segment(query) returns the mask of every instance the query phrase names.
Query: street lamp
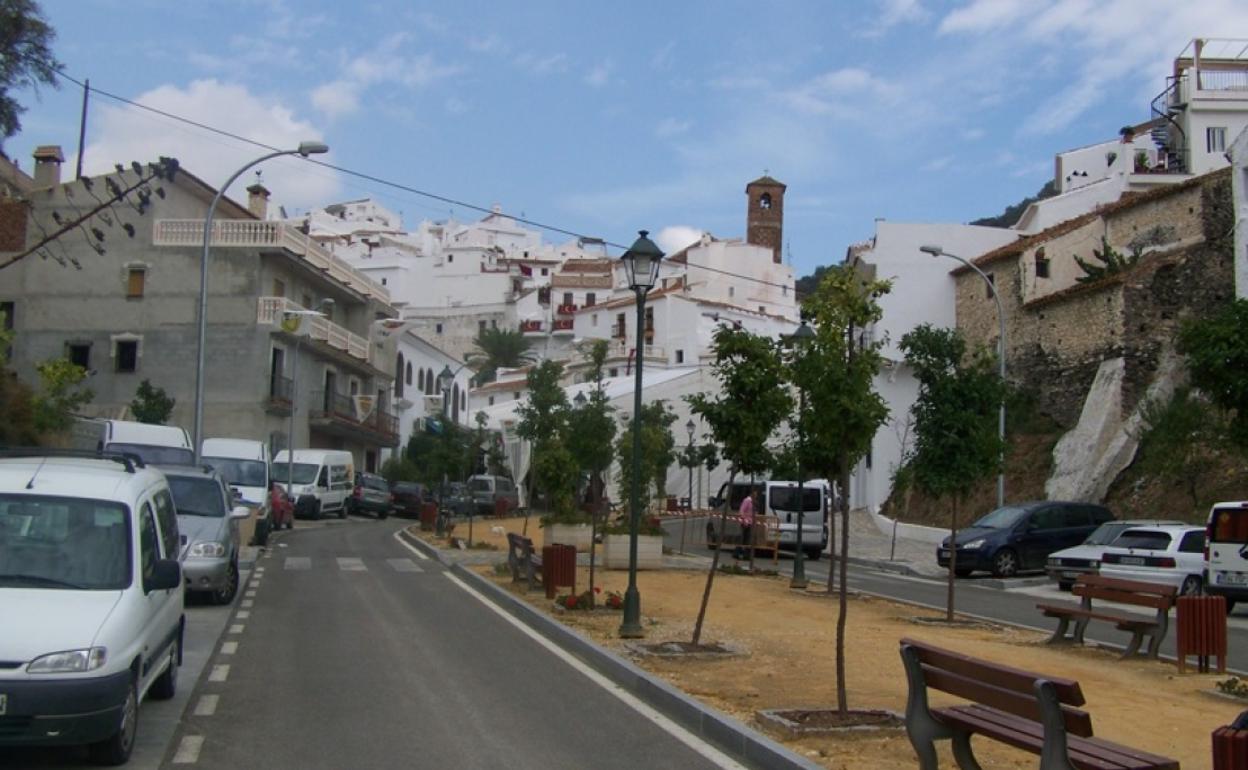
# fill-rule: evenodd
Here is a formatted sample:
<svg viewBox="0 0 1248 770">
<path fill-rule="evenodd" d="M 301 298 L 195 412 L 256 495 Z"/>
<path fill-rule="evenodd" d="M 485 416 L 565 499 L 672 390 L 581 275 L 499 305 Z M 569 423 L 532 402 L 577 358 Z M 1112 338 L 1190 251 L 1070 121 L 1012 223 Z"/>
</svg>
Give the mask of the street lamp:
<svg viewBox="0 0 1248 770">
<path fill-rule="evenodd" d="M 681 543 L 680 552 L 684 553 L 687 525 L 693 509 L 693 472 L 695 455 L 694 450 L 694 434 L 697 426 L 691 418 L 685 425 L 688 436 L 688 459 L 689 463 L 688 480 L 688 509 L 682 520 Z"/>
<path fill-rule="evenodd" d="M 998 344 L 999 374 L 1003 387 L 1006 382 L 1006 342 L 1005 319 L 1000 299 L 994 282 L 977 266 L 963 258 L 945 251 L 938 245 L 922 245 L 919 251 L 935 256 L 943 256 L 955 259 L 976 272 L 985 282 L 996 304 L 999 318 L 999 339 Z M 1005 489 L 1004 462 L 1005 436 L 1005 405 L 1003 397 L 999 407 L 998 431 L 1001 448 L 997 489 L 997 499 L 998 507 L 1004 507 Z"/>
<path fill-rule="evenodd" d="M 805 505 L 804 498 L 804 471 L 802 467 L 802 456 L 804 448 L 804 427 L 805 391 L 799 380 L 797 387 L 799 396 L 798 418 L 797 423 L 798 442 L 797 453 L 797 525 L 793 574 L 790 584 L 791 589 L 803 590 L 808 586 L 804 569 L 804 546 L 803 542 Z M 794 347 L 798 366 L 804 356 L 805 345 L 816 335 L 804 318 L 798 328 L 789 338 Z"/>
<path fill-rule="evenodd" d="M 648 237 L 648 231 L 640 230 L 638 240 L 621 256 L 629 281 L 629 286 L 636 294 L 636 367 L 632 429 L 632 463 L 628 586 L 625 593 L 623 605 L 623 620 L 618 632 L 621 638 L 639 638 L 644 635 L 640 622 L 640 600 L 636 582 L 638 535 L 640 515 L 640 479 L 642 374 L 644 359 L 644 310 L 646 295 L 657 282 L 659 267 L 664 254 Z"/>
<path fill-rule="evenodd" d="M 287 441 L 288 463 L 288 472 L 287 495 L 294 505 L 293 484 L 293 464 L 295 420 L 298 403 L 297 387 L 298 383 L 299 353 L 303 335 L 296 335 L 294 350 L 292 358 L 291 403 Z M 321 310 L 284 310 L 283 314 L 285 318 L 324 317 L 332 310 L 335 301 L 331 298 L 325 298 L 320 302 Z M 294 330 L 298 332 L 298 324 Z"/>
<path fill-rule="evenodd" d="M 211 232 L 216 207 L 230 185 L 247 170 L 260 163 L 278 156 L 297 154 L 305 158 L 313 154 L 322 154 L 328 151 L 328 146 L 322 142 L 306 141 L 300 143 L 297 149 L 274 151 L 249 162 L 234 173 L 218 190 L 210 204 L 204 223 L 203 244 L 201 260 L 197 341 L 196 378 L 193 430 L 193 458 L 196 465 L 201 462 L 204 397 L 204 367 L 205 351 L 208 267 L 210 252 Z"/>
</svg>

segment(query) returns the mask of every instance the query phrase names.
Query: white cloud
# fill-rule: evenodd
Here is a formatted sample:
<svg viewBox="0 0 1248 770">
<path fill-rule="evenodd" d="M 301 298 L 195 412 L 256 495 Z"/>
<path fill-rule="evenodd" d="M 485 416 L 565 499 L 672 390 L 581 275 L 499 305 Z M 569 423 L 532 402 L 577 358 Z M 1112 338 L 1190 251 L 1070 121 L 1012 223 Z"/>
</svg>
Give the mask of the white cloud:
<svg viewBox="0 0 1248 770">
<path fill-rule="evenodd" d="M 702 237 L 703 230 L 685 225 L 674 225 L 662 228 L 654 239 L 659 248 L 667 255 L 671 255 L 696 242 Z"/>
<path fill-rule="evenodd" d="M 675 51 L 676 45 L 675 41 L 670 41 L 652 55 L 650 63 L 652 68 L 656 70 L 667 70 L 671 68 L 674 62 L 673 52 Z"/>
<path fill-rule="evenodd" d="M 599 88 L 606 85 L 609 81 L 612 67 L 611 61 L 606 62 L 595 66 L 584 76 L 584 82 L 592 87 Z"/>
<path fill-rule="evenodd" d="M 356 112 L 359 108 L 358 85 L 352 82 L 340 80 L 321 85 L 312 91 L 311 98 L 313 106 L 332 119 Z"/>
<path fill-rule="evenodd" d="M 556 53 L 544 56 L 540 56 L 531 52 L 524 52 L 514 59 L 516 65 L 536 75 L 546 75 L 566 72 L 569 66 L 567 54 L 561 53 Z"/>
<path fill-rule="evenodd" d="M 409 39 L 405 33 L 399 33 L 382 40 L 372 51 L 349 59 L 344 63 L 342 74 L 334 80 L 316 87 L 312 92 L 312 104 L 328 117 L 334 118 L 355 112 L 360 108 L 363 96 L 370 87 L 380 84 L 395 84 L 412 89 L 422 89 L 459 73 L 462 69 L 457 66 L 439 64 L 429 52 L 409 57 L 401 51 Z"/>
<path fill-rule="evenodd" d="M 669 117 L 661 120 L 657 125 L 655 129 L 655 135 L 663 138 L 675 136 L 687 132 L 692 125 L 690 121 Z"/>
<path fill-rule="evenodd" d="M 771 87 L 770 81 L 760 76 L 721 76 L 710 80 L 708 84 L 711 88 L 722 90 L 763 90 Z"/>
<path fill-rule="evenodd" d="M 939 32 L 943 34 L 962 32 L 983 32 L 1016 24 L 1024 17 L 1035 11 L 1041 4 L 1035 0 L 975 0 L 967 5 L 950 12 L 940 23 Z"/>
<path fill-rule="evenodd" d="M 942 156 L 928 160 L 920 169 L 927 172 L 936 172 L 941 171 L 947 168 L 953 163 L 954 159 L 952 156 Z"/>
<path fill-rule="evenodd" d="M 788 105 L 799 112 L 810 114 L 849 117 L 860 115 L 865 107 L 882 102 L 894 102 L 902 93 L 899 87 L 860 68 L 843 68 L 821 74 L 785 92 L 782 97 Z"/>
<path fill-rule="evenodd" d="M 866 26 L 863 37 L 878 37 L 900 24 L 924 22 L 930 14 L 923 7 L 920 0 L 876 0 L 879 7 L 879 16 Z"/>
<path fill-rule="evenodd" d="M 87 145 L 84 158 L 84 173 L 97 174 L 110 171 L 115 163 L 153 162 L 162 155 L 177 158 L 181 166 L 210 185 L 221 185 L 236 169 L 268 152 L 263 148 L 208 133 L 137 108 L 102 105 L 95 110 L 92 141 Z M 254 95 L 242 86 L 210 80 L 197 80 L 184 89 L 167 84 L 137 96 L 138 103 L 243 136 L 267 146 L 284 149 L 297 147 L 301 141 L 322 139 L 322 132 L 278 100 Z M 321 204 L 338 196 L 343 185 L 335 172 L 292 158 L 279 158 L 262 163 L 264 184 L 271 190 L 273 205 L 308 207 Z M 233 185 L 229 193 L 236 200 L 246 199 L 243 189 L 254 177 L 248 172 Z"/>
</svg>

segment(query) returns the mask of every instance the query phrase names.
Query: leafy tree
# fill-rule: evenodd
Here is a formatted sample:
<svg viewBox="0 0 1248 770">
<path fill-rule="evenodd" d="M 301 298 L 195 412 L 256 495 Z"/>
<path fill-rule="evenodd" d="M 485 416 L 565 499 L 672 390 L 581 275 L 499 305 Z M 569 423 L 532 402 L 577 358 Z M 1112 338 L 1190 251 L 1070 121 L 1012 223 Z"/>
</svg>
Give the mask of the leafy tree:
<svg viewBox="0 0 1248 770">
<path fill-rule="evenodd" d="M 480 331 L 473 343 L 482 362 L 476 378 L 479 385 L 494 381 L 500 368 L 513 368 L 522 366 L 535 361 L 535 354 L 530 350 L 531 340 L 517 330 L 494 328 L 487 328 Z"/>
<path fill-rule="evenodd" d="M 528 490 L 531 508 L 536 503 L 538 490 L 546 493 L 556 515 L 562 520 L 575 519 L 574 492 L 576 484 L 576 464 L 563 439 L 570 409 L 565 392 L 560 384 L 563 371 L 562 363 L 547 360 L 530 370 L 527 379 L 528 391 L 526 399 L 517 409 L 517 435 L 531 442 L 532 450 Z"/>
<path fill-rule="evenodd" d="M 440 432 L 416 431 L 411 434 L 404 455 L 415 467 L 415 479 L 433 489 L 439 489 L 445 479 L 459 480 L 465 478 L 470 467 L 468 461 L 472 439 L 472 432 L 453 422 L 443 421 Z"/>
<path fill-rule="evenodd" d="M 664 497 L 666 489 L 666 474 L 675 458 L 675 441 L 670 428 L 678 417 L 662 399 L 647 404 L 643 403 L 640 415 L 640 469 L 641 479 L 639 504 L 643 511 L 648 510 L 654 497 Z M 632 456 L 633 441 L 631 427 L 619 436 L 615 446 L 616 457 L 619 463 L 618 492 L 620 499 L 628 499 L 631 488 L 633 471 Z"/>
<path fill-rule="evenodd" d="M 137 388 L 135 397 L 130 404 L 131 411 L 138 422 L 162 425 L 166 423 L 170 417 L 176 402 L 174 398 L 170 397 L 163 388 L 152 386 L 148 379 L 144 379 Z"/>
<path fill-rule="evenodd" d="M 37 90 L 40 84 L 57 87 L 56 70 L 63 65 L 52 56 L 51 45 L 57 35 L 45 19 L 39 5 L 31 0 L 0 0 L 0 145 L 21 130 L 20 116 L 25 110 L 10 94 L 11 90 L 30 88 Z"/>
<path fill-rule="evenodd" d="M 35 365 L 42 385 L 33 399 L 33 416 L 35 429 L 42 434 L 59 434 L 72 427 L 74 414 L 83 405 L 90 402 L 94 396 L 90 388 L 80 387 L 87 375 L 85 369 L 65 359 L 58 358 L 45 361 Z"/>
<path fill-rule="evenodd" d="M 1102 264 L 1097 265 L 1083 259 L 1076 254 L 1073 258 L 1085 274 L 1075 278 L 1077 283 L 1091 283 L 1108 276 L 1122 272 L 1138 262 L 1142 254 L 1143 244 L 1138 242 L 1131 250 L 1130 255 L 1124 255 L 1116 250 L 1109 244 L 1107 236 L 1102 236 L 1102 246 L 1100 250 L 1093 249 L 1093 257 Z"/>
<path fill-rule="evenodd" d="M 1143 430 L 1138 436 L 1140 446 L 1136 462 L 1143 472 L 1185 489 L 1195 510 L 1202 511 L 1206 508 L 1200 494 L 1211 472 L 1217 468 L 1218 449 L 1224 444 L 1224 420 L 1210 404 L 1189 388 L 1179 388 L 1167 402 L 1147 402 L 1142 409 Z"/>
<path fill-rule="evenodd" d="M 875 433 L 888 420 L 888 408 L 883 398 L 874 389 L 873 383 L 883 361 L 880 351 L 883 341 L 869 342 L 862 339 L 861 333 L 883 317 L 877 299 L 891 289 L 890 282 L 867 280 L 850 266 L 838 266 L 827 271 L 814 294 L 804 300 L 802 307 L 814 330 L 813 337 L 803 342 L 795 338 L 790 352 L 796 385 L 801 389 L 803 410 L 798 417 L 798 452 L 802 467 L 830 479 L 835 477 L 842 492 L 848 490 L 850 470 L 869 450 Z M 845 677 L 844 642 L 848 603 L 847 586 L 849 495 L 841 494 L 839 606 L 836 641 L 838 710 L 843 717 L 848 711 Z M 828 589 L 834 585 L 833 569 L 829 567 Z"/>
<path fill-rule="evenodd" d="M 704 392 L 685 397 L 693 413 L 698 415 L 708 424 L 724 458 L 731 463 L 729 488 L 738 473 L 753 474 L 766 471 L 774 460 L 767 443 L 778 426 L 792 410 L 793 401 L 788 389 L 782 386 L 787 380 L 787 369 L 782 361 L 775 341 L 736 328 L 721 325 L 715 332 L 712 348 L 714 358 L 712 369 L 721 390 L 714 399 Z M 698 644 L 720 554 L 718 547 L 714 553 L 691 643 Z M 726 524 L 729 504 L 725 501 L 720 520 L 721 540 Z"/>
<path fill-rule="evenodd" d="M 955 576 L 958 572 L 956 543 L 959 505 L 975 483 L 999 472 L 1002 447 L 997 422 L 998 411 L 1007 389 L 994 370 L 992 357 L 981 349 L 968 357 L 966 342 L 959 331 L 924 324 L 904 335 L 899 345 L 919 382 L 919 395 L 912 408 L 915 436 L 914 448 L 909 460 L 913 482 L 916 488 L 934 497 L 950 497 L 952 502 L 950 548 L 947 596 L 947 620 L 952 621 L 954 616 Z"/>
<path fill-rule="evenodd" d="M 1058 191 L 1054 180 L 1049 179 L 1035 195 L 1027 197 L 1015 204 L 1007 206 L 1003 213 L 997 216 L 978 219 L 968 223 L 972 225 L 1008 228 L 1017 223 L 1030 204 L 1057 195 Z"/>
<path fill-rule="evenodd" d="M 1248 448 L 1248 377 L 1243 376 L 1248 370 L 1248 299 L 1237 299 L 1206 317 L 1189 321 L 1181 327 L 1178 342 L 1179 349 L 1185 356 L 1192 383 L 1229 417 L 1228 436 L 1232 444 L 1242 450 Z"/>
<path fill-rule="evenodd" d="M 392 483 L 400 481 L 409 482 L 419 481 L 419 473 L 416 463 L 404 454 L 388 457 L 381 465 L 381 475 L 388 481 Z"/>
</svg>

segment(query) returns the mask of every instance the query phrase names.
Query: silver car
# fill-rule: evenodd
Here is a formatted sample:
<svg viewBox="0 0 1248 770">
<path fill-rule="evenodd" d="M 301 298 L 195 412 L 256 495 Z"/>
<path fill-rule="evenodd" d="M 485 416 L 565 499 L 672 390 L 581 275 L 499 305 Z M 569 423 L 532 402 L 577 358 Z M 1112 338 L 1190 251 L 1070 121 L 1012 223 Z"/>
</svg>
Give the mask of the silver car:
<svg viewBox="0 0 1248 770">
<path fill-rule="evenodd" d="M 1181 522 L 1169 520 L 1116 520 L 1102 524 L 1088 536 L 1082 544 L 1051 553 L 1046 562 L 1046 573 L 1050 579 L 1056 581 L 1061 590 L 1070 590 L 1077 577 L 1088 574 L 1098 574 L 1102 555 L 1123 532 L 1134 527 L 1173 524 L 1181 524 Z"/>
<path fill-rule="evenodd" d="M 186 590 L 205 594 L 213 604 L 227 604 L 234 599 L 239 583 L 240 521 L 250 515 L 249 509 L 240 505 L 236 507 L 233 494 L 221 473 L 208 468 L 166 466 L 161 468 L 168 480 L 176 510 L 179 530 L 182 536 L 180 557 Z"/>
</svg>

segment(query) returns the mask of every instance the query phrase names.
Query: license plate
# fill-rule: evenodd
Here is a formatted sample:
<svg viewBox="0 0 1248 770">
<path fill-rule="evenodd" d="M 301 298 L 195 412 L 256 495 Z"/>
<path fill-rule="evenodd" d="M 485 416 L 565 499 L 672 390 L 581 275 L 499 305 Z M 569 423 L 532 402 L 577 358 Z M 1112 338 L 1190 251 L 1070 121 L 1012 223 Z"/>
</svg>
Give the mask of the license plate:
<svg viewBox="0 0 1248 770">
<path fill-rule="evenodd" d="M 948 558 L 950 554 L 949 550 L 944 549 L 940 549 L 938 554 L 940 558 Z"/>
<path fill-rule="evenodd" d="M 1142 557 L 1125 556 L 1120 558 L 1119 563 L 1127 565 L 1132 565 L 1141 566 L 1145 564 L 1145 559 Z"/>
<path fill-rule="evenodd" d="M 1063 578 L 1071 579 L 1075 579 L 1079 577 L 1080 573 L 1072 571 L 1063 571 L 1060 573 Z"/>
<path fill-rule="evenodd" d="M 1215 575 L 1217 583 L 1223 585 L 1248 585 L 1248 573 L 1232 573 L 1220 572 Z"/>
<path fill-rule="evenodd" d="M 5 715 L 7 712 L 7 695 L 3 693 L 0 693 L 0 715 Z"/>
</svg>

